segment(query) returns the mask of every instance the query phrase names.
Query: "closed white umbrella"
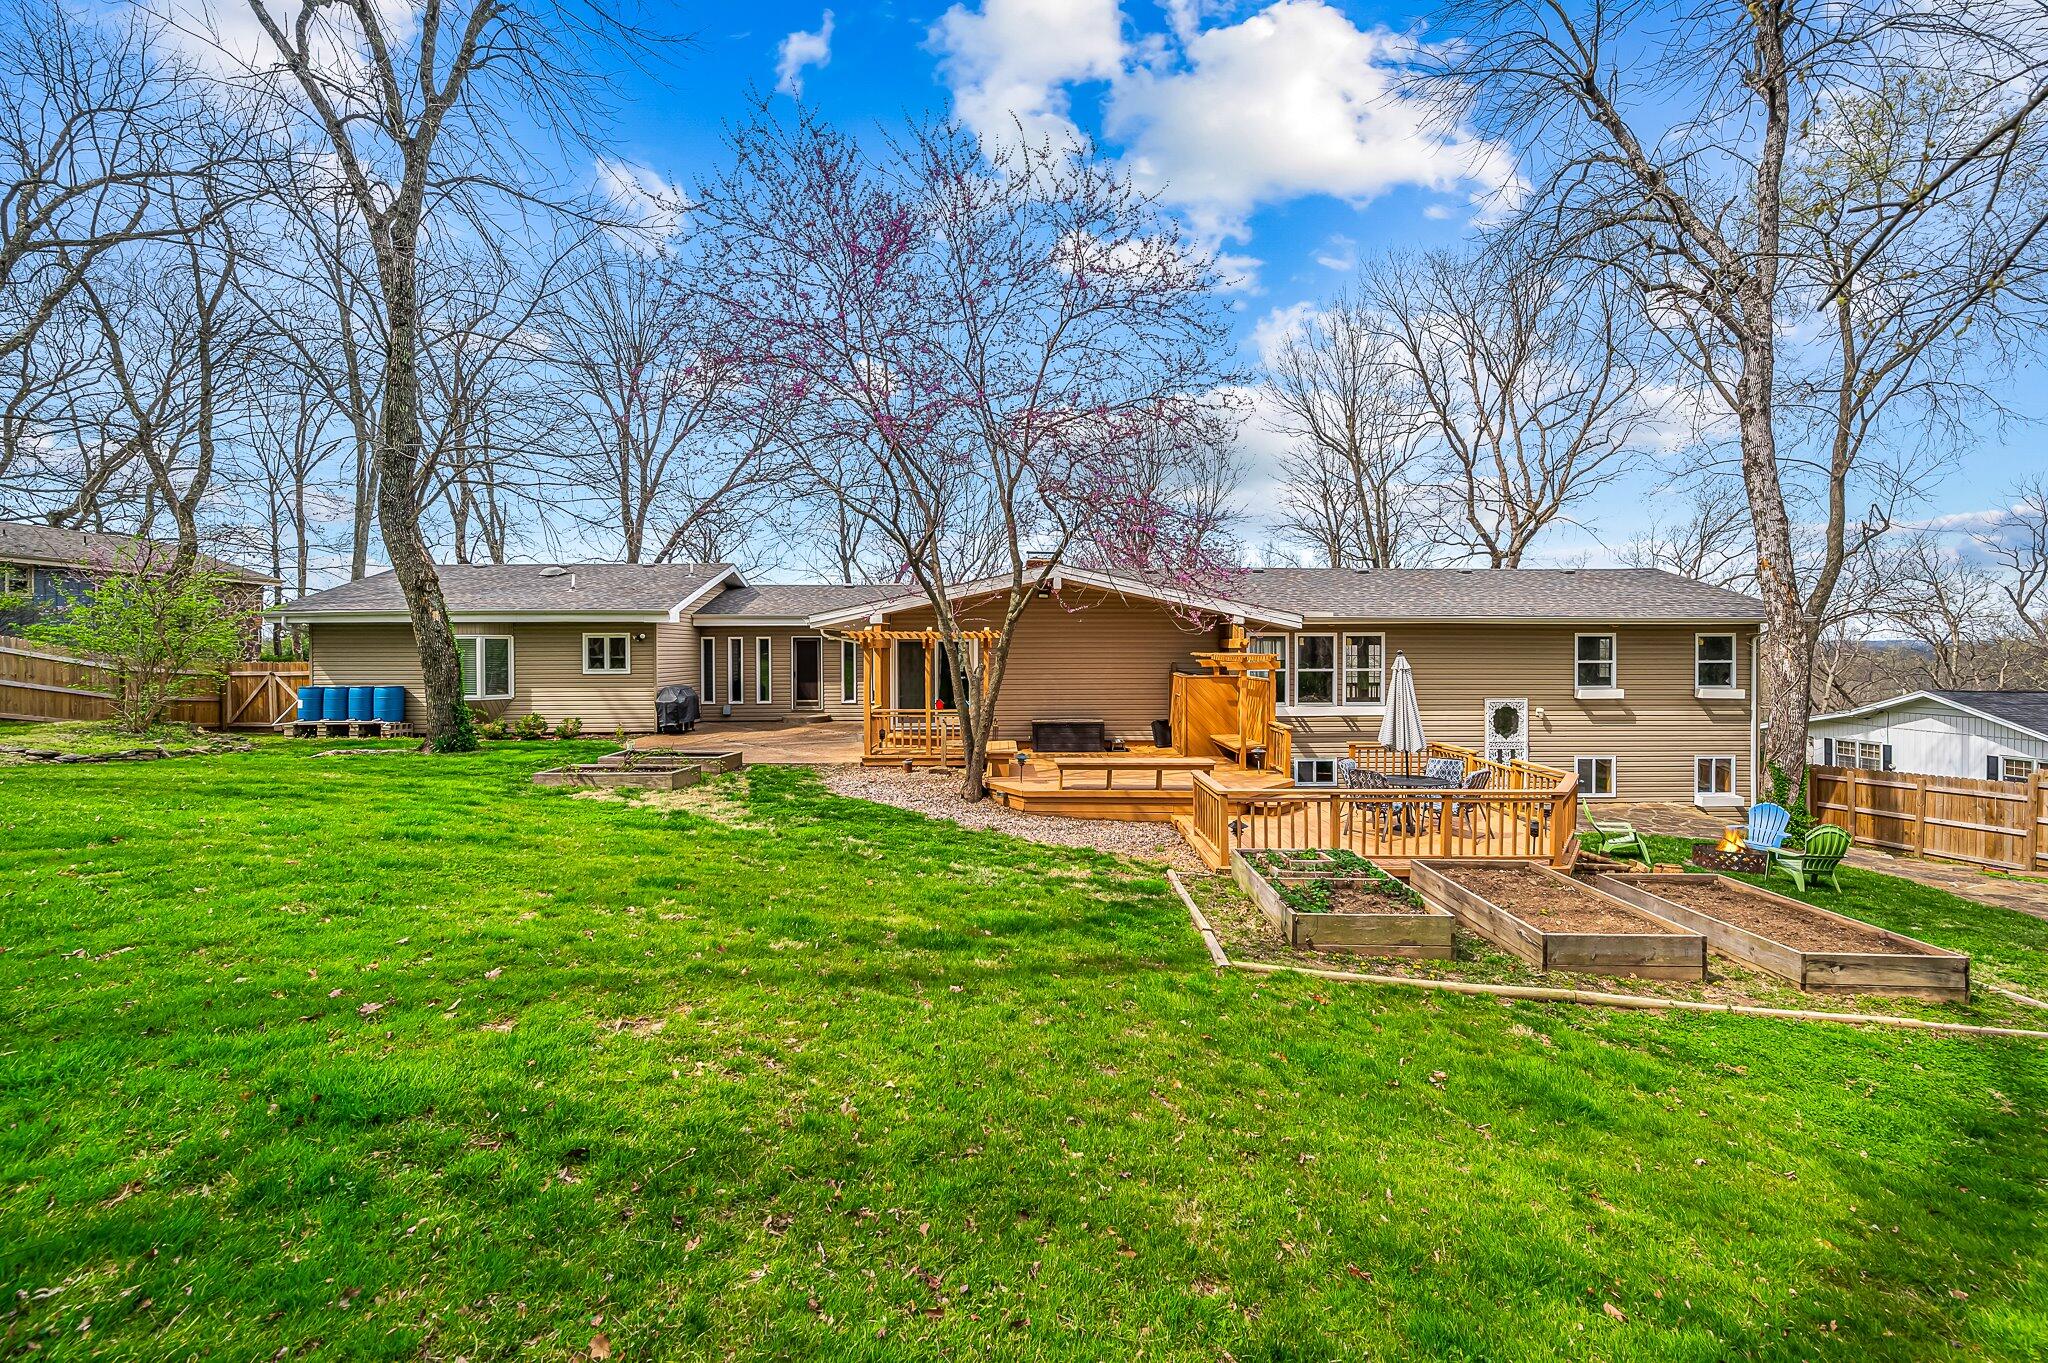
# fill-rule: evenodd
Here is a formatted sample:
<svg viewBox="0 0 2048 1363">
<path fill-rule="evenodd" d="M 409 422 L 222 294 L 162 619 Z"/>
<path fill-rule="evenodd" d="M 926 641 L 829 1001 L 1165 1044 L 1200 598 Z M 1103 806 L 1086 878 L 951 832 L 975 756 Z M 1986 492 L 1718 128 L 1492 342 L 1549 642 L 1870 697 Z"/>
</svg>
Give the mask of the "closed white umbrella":
<svg viewBox="0 0 2048 1363">
<path fill-rule="evenodd" d="M 1428 746 L 1418 705 L 1411 666 L 1403 653 L 1398 652 L 1392 669 L 1379 740 L 1382 747 L 1407 754 L 1426 752 Z"/>
</svg>

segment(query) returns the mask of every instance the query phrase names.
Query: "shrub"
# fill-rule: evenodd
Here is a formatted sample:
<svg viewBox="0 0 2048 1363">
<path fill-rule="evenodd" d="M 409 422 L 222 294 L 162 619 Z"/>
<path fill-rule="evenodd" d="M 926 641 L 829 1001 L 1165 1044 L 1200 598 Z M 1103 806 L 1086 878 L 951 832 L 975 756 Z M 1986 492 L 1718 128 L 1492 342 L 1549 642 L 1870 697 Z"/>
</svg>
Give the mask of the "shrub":
<svg viewBox="0 0 2048 1363">
<path fill-rule="evenodd" d="M 575 717 L 567 717 L 557 723 L 555 730 L 557 737 L 563 739 L 573 739 L 579 736 L 582 730 L 582 721 Z"/>
<path fill-rule="evenodd" d="M 501 720 L 486 720 L 474 726 L 477 736 L 484 739 L 499 740 L 510 738 L 512 734 L 511 727 Z"/>
<path fill-rule="evenodd" d="M 537 713 L 529 713 L 519 717 L 511 726 L 510 730 L 513 735 L 522 739 L 535 739 L 545 736 L 549 730 L 549 725 L 545 718 Z"/>
</svg>

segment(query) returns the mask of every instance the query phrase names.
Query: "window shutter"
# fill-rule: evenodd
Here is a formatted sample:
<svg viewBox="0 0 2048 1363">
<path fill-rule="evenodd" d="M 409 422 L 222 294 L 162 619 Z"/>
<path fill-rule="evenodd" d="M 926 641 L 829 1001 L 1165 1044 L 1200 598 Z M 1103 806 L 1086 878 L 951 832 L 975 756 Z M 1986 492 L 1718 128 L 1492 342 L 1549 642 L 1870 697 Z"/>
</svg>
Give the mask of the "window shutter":
<svg viewBox="0 0 2048 1363">
<path fill-rule="evenodd" d="M 1823 738 L 1821 742 L 1822 750 L 1822 765 L 1831 766 L 1836 765 L 1835 740 L 1831 738 Z"/>
<path fill-rule="evenodd" d="M 1986 758 L 1987 765 L 1986 779 L 1996 781 L 2002 778 L 2000 758 L 1996 755 L 1991 755 Z"/>
<path fill-rule="evenodd" d="M 1884 744 L 1881 750 L 1881 770 L 1889 772 L 1893 770 L 1893 747 L 1889 744 Z"/>
</svg>

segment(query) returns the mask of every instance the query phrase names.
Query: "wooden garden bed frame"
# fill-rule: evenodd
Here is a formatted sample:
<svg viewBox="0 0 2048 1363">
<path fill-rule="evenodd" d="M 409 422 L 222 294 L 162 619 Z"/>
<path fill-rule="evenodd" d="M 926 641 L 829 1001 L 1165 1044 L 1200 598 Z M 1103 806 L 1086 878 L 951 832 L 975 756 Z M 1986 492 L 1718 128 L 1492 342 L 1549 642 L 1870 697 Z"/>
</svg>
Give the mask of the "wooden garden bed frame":
<svg viewBox="0 0 2048 1363">
<path fill-rule="evenodd" d="M 1670 980 L 1704 980 L 1706 937 L 1659 914 L 1608 894 L 1619 908 L 1643 917 L 1665 930 L 1637 933 L 1549 932 L 1498 906 L 1456 881 L 1459 870 L 1521 870 L 1540 880 L 1555 882 L 1561 893 L 1602 893 L 1538 862 L 1414 860 L 1409 865 L 1410 885 L 1430 903 L 1449 911 L 1474 932 L 1537 969 Z"/>
<path fill-rule="evenodd" d="M 1402 913 L 1319 913 L 1294 910 L 1262 872 L 1251 865 L 1244 853 L 1232 850 L 1230 864 L 1234 880 L 1279 931 L 1289 946 L 1318 950 L 1343 950 L 1361 954 L 1419 959 L 1448 959 L 1452 957 L 1453 918 L 1442 909 L 1425 902 L 1418 910 Z M 1318 873 L 1275 877 L 1279 884 L 1360 885 L 1367 883 L 1363 877 Z"/>
<path fill-rule="evenodd" d="M 657 754 L 640 754 L 629 764 L 620 753 L 592 762 L 544 770 L 532 776 L 533 783 L 545 786 L 589 788 L 630 788 L 672 790 L 691 788 L 709 776 L 740 769 L 743 755 L 738 750 L 694 752 L 664 750 Z"/>
<path fill-rule="evenodd" d="M 1963 1001 L 1968 999 L 1970 958 L 1725 876 L 1631 873 L 1594 875 L 1588 881 L 1613 897 L 1702 934 L 1715 952 L 1786 980 L 1806 991 L 1867 992 L 1944 1001 Z M 1855 951 L 1803 951 L 1659 894 L 1658 885 L 1684 879 L 1716 881 L 1719 887 L 1822 923 L 1846 925 L 1862 933 L 1873 933 L 1911 948 L 1895 953 Z"/>
</svg>

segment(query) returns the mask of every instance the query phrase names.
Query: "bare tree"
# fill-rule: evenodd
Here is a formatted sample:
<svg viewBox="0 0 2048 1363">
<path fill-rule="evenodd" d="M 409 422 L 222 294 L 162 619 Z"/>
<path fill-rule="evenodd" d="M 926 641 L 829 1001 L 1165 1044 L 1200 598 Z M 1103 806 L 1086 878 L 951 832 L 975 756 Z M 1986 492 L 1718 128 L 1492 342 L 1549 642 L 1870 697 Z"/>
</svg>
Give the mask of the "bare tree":
<svg viewBox="0 0 2048 1363">
<path fill-rule="evenodd" d="M 1683 515 L 1674 520 L 1653 520 L 1648 530 L 1625 545 L 1619 556 L 1628 566 L 1660 568 L 1692 579 L 1737 590 L 1748 590 L 1753 586 L 1755 558 L 1746 509 L 1739 487 L 1728 486 L 1726 480 L 1704 479 L 1690 487 Z"/>
<path fill-rule="evenodd" d="M 1428 422 L 1416 385 L 1387 342 L 1385 332 L 1364 300 L 1348 292 L 1317 312 L 1282 342 L 1267 364 L 1267 392 L 1276 411 L 1273 428 L 1292 442 L 1280 465 L 1286 484 L 1282 497 L 1282 532 L 1315 548 L 1329 567 L 1395 568 L 1427 556 L 1431 543 L 1424 533 L 1427 511 L 1418 503 L 1426 475 L 1423 460 Z"/>
<path fill-rule="evenodd" d="M 2048 648 L 2048 474 L 2035 473 L 2024 479 L 2008 493 L 2007 504 L 1993 526 L 1972 536 L 1981 552 L 1985 554 L 1998 573 L 1997 585 L 2014 620 L 2040 645 Z"/>
<path fill-rule="evenodd" d="M 792 125 L 761 112 L 733 136 L 733 165 L 704 189 L 694 213 L 721 268 L 706 274 L 750 382 L 793 400 L 791 439 L 812 479 L 878 536 L 929 600 L 957 688 L 965 762 L 964 798 L 982 797 L 983 763 L 1014 627 L 1039 587 L 1063 563 L 1085 560 L 1183 583 L 1211 576 L 1228 548 L 1195 509 L 1170 500 L 1156 473 L 1216 444 L 1221 373 L 1215 362 L 1224 335 L 1213 270 L 1127 181 L 1079 147 L 983 145 L 954 124 L 917 126 L 876 156 L 801 109 Z M 969 612 L 953 589 L 987 574 L 994 646 L 969 649 Z"/>
<path fill-rule="evenodd" d="M 564 137 L 589 132 L 591 85 L 577 47 L 622 37 L 617 21 L 605 12 L 564 5 L 519 9 L 492 0 L 436 1 L 397 14 L 373 0 L 247 0 L 304 111 L 322 131 L 374 256 L 385 325 L 376 463 L 378 520 L 389 558 L 404 594 L 421 658 L 431 746 L 444 751 L 474 747 L 450 620 L 418 509 L 424 446 L 419 358 L 423 325 L 418 268 L 429 205 L 468 202 L 492 193 L 514 201 L 533 199 L 532 176 L 515 161 L 522 141 L 502 120 L 513 107 Z"/>
<path fill-rule="evenodd" d="M 746 386 L 738 366 L 723 357 L 691 263 L 600 239 L 583 255 L 575 280 L 562 291 L 543 323 L 550 335 L 548 353 L 567 411 L 561 464 L 571 484 L 591 497 L 589 510 L 571 504 L 580 521 L 618 541 L 625 562 L 667 562 L 740 537 L 766 491 L 780 488 L 785 505 L 792 468 L 776 444 L 785 400 Z"/>
<path fill-rule="evenodd" d="M 1906 222 L 1873 254 L 1862 225 L 1847 230 L 1842 204 L 1913 201 L 2003 117 L 2002 86 L 1969 59 L 1998 45 L 1973 33 L 1967 8 L 1904 14 L 1892 7 L 1796 0 L 1762 6 L 1703 0 L 1654 30 L 1634 7 L 1555 5 L 1546 0 L 1491 0 L 1446 14 L 1454 39 L 1430 81 L 1493 137 L 1527 141 L 1524 171 L 1531 188 L 1517 215 L 1518 240 L 1543 256 L 1583 261 L 1632 292 L 1672 355 L 1684 362 L 1732 417 L 1767 623 L 1761 653 L 1769 718 L 1766 758 L 1791 799 L 1801 797 L 1814 650 L 1858 541 L 1881 532 L 1902 479 L 1883 476 L 1911 441 L 1878 438 L 1943 414 L 1907 400 L 1961 355 L 2004 338 L 1999 322 L 2032 304 L 2029 283 L 2038 269 L 2038 176 L 1971 177 L 1973 188 Z M 1802 511 L 1818 523 L 1819 553 L 1797 554 Z M 1798 324 L 1821 326 L 1832 344 L 1812 345 Z M 1825 306 L 1830 294 L 1850 300 L 1847 319 Z M 1938 286 L 1921 288 L 1921 268 L 1937 266 Z M 1923 84 L 1946 89 L 1933 101 L 1914 93 Z M 2040 166 L 2039 146 L 2014 167 Z"/>
</svg>

